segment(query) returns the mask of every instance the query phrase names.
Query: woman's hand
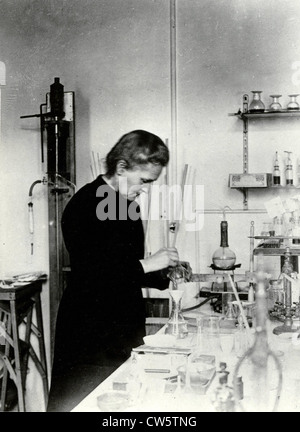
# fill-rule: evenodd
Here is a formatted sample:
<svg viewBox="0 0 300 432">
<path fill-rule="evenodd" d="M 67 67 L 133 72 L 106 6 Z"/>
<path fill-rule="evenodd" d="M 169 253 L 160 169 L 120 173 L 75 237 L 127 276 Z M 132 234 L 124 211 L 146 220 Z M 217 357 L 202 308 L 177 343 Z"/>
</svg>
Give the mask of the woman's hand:
<svg viewBox="0 0 300 432">
<path fill-rule="evenodd" d="M 175 267 L 179 260 L 179 256 L 178 252 L 176 248 L 172 247 L 173 248 L 162 248 L 152 255 L 140 261 L 144 269 L 145 273 L 147 273 L 163 269 L 169 267 Z"/>
</svg>

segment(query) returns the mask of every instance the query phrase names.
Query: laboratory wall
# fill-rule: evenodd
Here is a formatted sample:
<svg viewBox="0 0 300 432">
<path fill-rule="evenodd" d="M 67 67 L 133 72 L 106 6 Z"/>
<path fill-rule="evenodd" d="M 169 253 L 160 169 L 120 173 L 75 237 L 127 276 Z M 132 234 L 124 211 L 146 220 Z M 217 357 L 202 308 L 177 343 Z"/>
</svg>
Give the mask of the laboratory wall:
<svg viewBox="0 0 300 432">
<path fill-rule="evenodd" d="M 229 228 L 229 246 L 235 251 L 241 272 L 249 271 L 250 247 L 249 238 L 250 222 L 255 220 L 255 233 L 260 233 L 264 221 L 269 219 L 264 205 L 280 193 L 272 189 L 249 190 L 248 211 L 243 211 L 243 195 L 240 190 L 228 188 L 229 173 L 243 173 L 243 122 L 230 114 L 242 109 L 242 96 L 260 89 L 267 108 L 271 101 L 270 94 L 280 94 L 283 107 L 288 103 L 290 94 L 300 93 L 300 49 L 299 45 L 300 3 L 296 0 L 139 0 L 0 0 L 0 60 L 6 64 L 6 85 L 1 87 L 1 117 L 2 123 L 0 156 L 1 212 L 1 244 L 0 269 L 2 275 L 36 271 L 48 271 L 48 215 L 46 186 L 39 184 L 34 188 L 34 237 L 32 254 L 28 224 L 28 194 L 31 183 L 46 176 L 46 168 L 41 161 L 39 117 L 19 118 L 24 115 L 37 114 L 55 77 L 59 77 L 66 91 L 75 91 L 76 131 L 76 166 L 77 188 L 92 180 L 101 170 L 99 162 L 122 134 L 134 129 L 145 129 L 156 133 L 176 151 L 171 156 L 169 175 L 176 165 L 177 183 L 181 183 L 183 170 L 188 165 L 187 185 L 199 186 L 191 204 L 192 211 L 199 210 L 201 222 L 198 229 L 186 228 L 186 220 L 181 221 L 176 243 L 181 259 L 189 261 L 195 272 L 210 273 L 211 256 L 220 243 L 220 225 L 225 207 Z M 296 172 L 300 126 L 298 118 L 252 121 L 249 127 L 249 172 L 272 172 L 275 150 L 279 152 L 281 168 L 284 175 L 285 151 L 292 151 L 295 181 L 297 185 Z M 150 222 L 151 252 L 161 245 L 165 228 L 164 220 Z M 49 285 L 45 283 L 42 298 L 49 360 Z M 175 61 L 171 69 L 171 51 L 170 6 L 173 2 L 176 13 L 175 21 L 176 37 Z M 278 258 L 265 258 L 266 268 L 277 276 Z M 186 303 L 193 304 L 196 291 L 194 286 L 186 295 Z M 280 195 L 282 199 L 293 196 L 293 191 L 282 190 Z M 42 409 L 35 397 L 31 409 Z M 171 118 L 172 104 L 176 106 L 176 117 Z M 171 86 L 172 77 L 176 84 L 176 92 Z M 37 384 L 34 376 L 32 386 Z"/>
</svg>

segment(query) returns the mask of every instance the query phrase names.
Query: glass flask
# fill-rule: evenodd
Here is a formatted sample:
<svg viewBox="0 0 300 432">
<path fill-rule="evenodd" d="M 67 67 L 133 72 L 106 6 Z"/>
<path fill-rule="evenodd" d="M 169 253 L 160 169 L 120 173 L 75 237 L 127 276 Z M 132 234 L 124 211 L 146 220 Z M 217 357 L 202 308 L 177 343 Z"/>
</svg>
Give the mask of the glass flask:
<svg viewBox="0 0 300 432">
<path fill-rule="evenodd" d="M 229 248 L 228 241 L 228 225 L 227 221 L 222 221 L 220 225 L 221 231 L 221 236 L 220 247 L 214 252 L 212 257 L 213 263 L 217 268 L 222 269 L 229 269 L 233 267 L 236 261 L 236 256 L 234 252 Z"/>
<path fill-rule="evenodd" d="M 185 261 L 179 261 L 177 265 L 170 270 L 168 274 L 169 279 L 172 281 L 173 285 L 173 289 L 177 289 L 178 288 L 178 284 L 190 281 L 192 276 L 192 269 L 189 263 Z"/>
<path fill-rule="evenodd" d="M 253 95 L 253 99 L 249 106 L 249 112 L 264 112 L 265 108 L 265 106 L 263 102 L 261 100 L 261 95 L 262 91 L 252 91 Z"/>
<path fill-rule="evenodd" d="M 183 294 L 183 291 L 177 290 L 171 290 L 169 291 L 172 301 L 172 309 L 166 327 L 165 334 L 169 334 L 174 336 L 178 339 L 182 339 L 188 336 L 188 332 L 187 323 L 182 314 L 181 309 L 181 302 Z"/>
<path fill-rule="evenodd" d="M 281 364 L 278 358 L 269 346 L 267 332 L 267 296 L 264 282 L 260 281 L 257 285 L 256 294 L 256 315 L 255 319 L 256 323 L 255 328 L 254 343 L 237 362 L 233 376 L 233 383 L 235 399 L 242 411 L 247 412 L 273 412 L 277 410 L 282 384 L 282 371 Z M 238 377 L 243 376 L 244 386 L 244 396 L 243 400 L 239 400 L 237 396 L 238 392 Z"/>
<path fill-rule="evenodd" d="M 269 109 L 270 107 L 270 110 L 276 111 L 277 110 L 281 110 L 282 107 L 280 103 L 279 102 L 279 98 L 283 95 L 270 95 L 271 98 L 273 98 L 272 104 L 271 102 Z"/>
<path fill-rule="evenodd" d="M 289 95 L 290 99 L 290 102 L 288 103 L 287 108 L 289 110 L 299 110 L 299 104 L 296 99 L 299 94 L 291 94 L 293 95 Z"/>
</svg>

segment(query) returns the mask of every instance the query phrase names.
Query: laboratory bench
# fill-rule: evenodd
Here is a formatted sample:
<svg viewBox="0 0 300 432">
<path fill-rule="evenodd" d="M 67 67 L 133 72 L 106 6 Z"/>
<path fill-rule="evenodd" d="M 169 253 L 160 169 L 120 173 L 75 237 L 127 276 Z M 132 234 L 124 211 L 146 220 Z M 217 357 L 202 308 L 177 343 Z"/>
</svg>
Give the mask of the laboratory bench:
<svg viewBox="0 0 300 432">
<path fill-rule="evenodd" d="M 184 365 L 191 350 L 187 347 L 172 350 L 149 348 L 145 345 L 132 350 L 138 357 L 144 371 L 144 390 L 136 400 L 126 400 L 122 408 L 115 411 L 131 413 L 155 412 L 162 413 L 178 412 L 182 413 L 213 412 L 218 411 L 214 405 L 215 393 L 219 383 L 220 362 L 225 362 L 229 373 L 228 386 L 233 387 L 232 377 L 239 358 L 233 348 L 230 354 L 222 352 L 219 347 L 207 355 L 215 358 L 215 372 L 210 378 L 204 389 L 199 393 L 195 393 L 182 384 L 176 377 L 171 379 L 168 374 L 172 368 L 172 364 L 176 366 L 176 371 L 180 371 L 180 365 Z M 269 320 L 268 342 L 270 347 L 278 357 L 282 368 L 282 386 L 277 412 L 298 412 L 300 408 L 300 340 L 290 337 L 279 337 L 272 332 L 273 328 L 279 325 L 278 320 Z M 98 404 L 98 397 L 105 397 L 121 393 L 126 398 L 131 397 L 132 388 L 132 357 L 124 363 L 84 397 L 70 412 L 105 412 L 110 411 Z M 189 325 L 189 336 L 196 333 L 196 318 L 198 313 L 202 316 L 211 314 L 210 306 L 206 304 L 201 310 L 189 312 L 184 315 Z M 243 411 L 239 404 L 235 404 L 235 411 Z M 164 333 L 165 326 L 159 330 L 158 334 Z"/>
</svg>

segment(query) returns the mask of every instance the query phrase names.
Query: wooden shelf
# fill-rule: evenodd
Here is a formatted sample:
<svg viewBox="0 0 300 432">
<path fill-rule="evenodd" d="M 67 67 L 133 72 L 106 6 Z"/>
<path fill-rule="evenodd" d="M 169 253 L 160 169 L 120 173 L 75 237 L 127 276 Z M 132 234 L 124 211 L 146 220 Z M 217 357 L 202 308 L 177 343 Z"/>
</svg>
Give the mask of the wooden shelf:
<svg viewBox="0 0 300 432">
<path fill-rule="evenodd" d="M 229 113 L 229 116 L 236 116 L 242 119 L 246 118 L 249 119 L 254 118 L 252 119 L 259 118 L 274 118 L 295 117 L 300 117 L 300 110 L 286 110 L 276 111 L 266 110 L 263 112 L 256 113 L 250 112 L 243 112 L 239 111 L 236 113 Z"/>
</svg>

